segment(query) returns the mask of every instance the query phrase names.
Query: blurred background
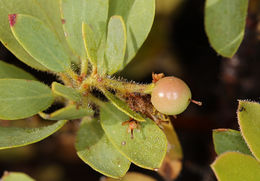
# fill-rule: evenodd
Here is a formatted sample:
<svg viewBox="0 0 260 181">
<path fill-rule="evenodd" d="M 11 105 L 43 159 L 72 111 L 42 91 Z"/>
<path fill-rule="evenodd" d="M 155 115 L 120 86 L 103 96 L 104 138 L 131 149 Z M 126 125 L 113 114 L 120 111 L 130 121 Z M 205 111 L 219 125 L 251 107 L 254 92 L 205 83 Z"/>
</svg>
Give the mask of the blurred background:
<svg viewBox="0 0 260 181">
<path fill-rule="evenodd" d="M 209 166 L 216 157 L 212 140 L 212 129 L 221 128 L 229 128 L 238 129 L 236 115 L 237 99 L 246 99 L 259 101 L 260 83 L 260 60 L 260 46 L 260 10 L 259 1 L 255 0 L 250 1 L 249 9 L 244 40 L 237 53 L 231 60 L 220 57 L 210 46 L 204 28 L 204 0 L 191 1 L 187 0 L 157 0 L 157 10 L 154 24 L 151 33 L 136 57 L 119 75 L 127 79 L 145 83 L 152 82 L 151 72 L 159 73 L 163 72 L 166 75 L 173 75 L 182 78 L 191 88 L 193 95 L 193 99 L 204 102 L 201 107 L 191 104 L 186 111 L 172 122 L 178 134 L 183 150 L 184 157 L 182 170 L 176 181 L 216 181 L 215 177 Z M 0 151 L 0 176 L 5 170 L 25 172 L 39 181 L 63 181 L 98 180 L 103 177 L 81 161 L 77 156 L 74 148 L 75 134 L 78 124 L 71 122 L 55 135 L 36 144 L 16 149 Z M 15 58 L 4 46 L 0 45 L 0 59 L 23 68 L 33 74 L 40 80 L 48 84 L 55 80 L 55 76 L 33 70 Z M 5 126 L 19 125 L 24 126 L 28 125 L 32 127 L 40 124 L 40 118 L 36 116 L 24 121 L 0 121 L 0 125 Z M 164 180 L 155 172 L 145 170 L 132 165 L 130 170 L 152 175 L 156 180 Z"/>
</svg>

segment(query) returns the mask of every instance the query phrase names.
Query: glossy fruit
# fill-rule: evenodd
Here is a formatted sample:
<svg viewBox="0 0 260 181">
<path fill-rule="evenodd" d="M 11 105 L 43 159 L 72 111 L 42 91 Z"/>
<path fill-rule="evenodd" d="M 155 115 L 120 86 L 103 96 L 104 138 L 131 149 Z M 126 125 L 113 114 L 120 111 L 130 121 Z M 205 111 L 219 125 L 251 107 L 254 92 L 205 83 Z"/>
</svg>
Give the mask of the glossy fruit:
<svg viewBox="0 0 260 181">
<path fill-rule="evenodd" d="M 151 95 L 151 101 L 154 107 L 160 112 L 167 115 L 176 115 L 182 113 L 187 107 L 191 101 L 191 92 L 187 84 L 180 79 L 176 77 L 165 77 L 157 81 Z"/>
</svg>

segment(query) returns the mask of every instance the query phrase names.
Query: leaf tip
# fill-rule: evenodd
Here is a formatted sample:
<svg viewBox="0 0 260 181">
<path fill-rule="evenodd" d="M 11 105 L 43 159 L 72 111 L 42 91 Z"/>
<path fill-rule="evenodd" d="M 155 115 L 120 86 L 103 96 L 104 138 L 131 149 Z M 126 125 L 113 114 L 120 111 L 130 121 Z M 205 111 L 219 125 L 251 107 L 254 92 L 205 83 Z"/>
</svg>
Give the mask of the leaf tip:
<svg viewBox="0 0 260 181">
<path fill-rule="evenodd" d="M 17 17 L 17 14 L 9 14 L 8 17 L 10 26 L 13 27 L 15 25 Z"/>
</svg>

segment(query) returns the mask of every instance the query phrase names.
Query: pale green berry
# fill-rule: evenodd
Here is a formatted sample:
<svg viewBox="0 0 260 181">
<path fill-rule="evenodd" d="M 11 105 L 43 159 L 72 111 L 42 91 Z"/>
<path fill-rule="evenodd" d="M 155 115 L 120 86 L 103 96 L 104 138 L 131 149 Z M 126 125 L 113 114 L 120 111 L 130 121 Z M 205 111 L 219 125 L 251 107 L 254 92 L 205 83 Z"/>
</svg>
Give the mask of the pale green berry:
<svg viewBox="0 0 260 181">
<path fill-rule="evenodd" d="M 165 77 L 159 80 L 155 83 L 155 86 L 152 91 L 151 97 L 151 101 L 154 107 L 160 112 L 167 115 L 176 115 L 182 113 L 188 106 L 191 101 L 191 92 L 189 88 L 185 82 L 180 79 L 176 77 Z"/>
</svg>

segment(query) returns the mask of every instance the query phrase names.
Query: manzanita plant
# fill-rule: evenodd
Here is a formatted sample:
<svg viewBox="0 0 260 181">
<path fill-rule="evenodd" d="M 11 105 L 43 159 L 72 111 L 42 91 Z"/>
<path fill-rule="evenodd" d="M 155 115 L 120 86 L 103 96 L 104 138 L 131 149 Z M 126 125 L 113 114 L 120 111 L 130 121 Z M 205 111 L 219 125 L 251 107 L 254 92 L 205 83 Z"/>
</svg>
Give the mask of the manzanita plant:
<svg viewBox="0 0 260 181">
<path fill-rule="evenodd" d="M 77 134 L 75 146 L 79 157 L 95 170 L 109 177 L 120 178 L 124 176 L 132 163 L 146 169 L 157 170 L 164 176 L 162 161 L 168 165 L 175 165 L 175 172 L 179 172 L 181 167 L 182 151 L 176 134 L 170 122 L 170 115 L 176 115 L 184 111 L 190 102 L 199 103 L 192 100 L 190 90 L 184 82 L 175 77 L 163 78 L 163 74 L 153 74 L 153 84 L 140 84 L 111 77 L 117 72 L 123 69 L 133 58 L 147 37 L 153 23 L 155 11 L 155 0 L 0 0 L 0 40 L 17 58 L 34 69 L 45 71 L 58 77 L 59 82 L 53 82 L 51 88 L 36 80 L 33 76 L 14 66 L 1 61 L 0 66 L 0 119 L 7 120 L 23 119 L 38 114 L 45 120 L 57 121 L 45 127 L 33 128 L 0 127 L 0 149 L 7 149 L 27 145 L 41 140 L 54 133 L 66 124 L 68 120 L 82 120 Z M 62 102 L 64 107 L 50 114 L 43 111 L 49 108 L 56 101 Z"/>
</svg>

